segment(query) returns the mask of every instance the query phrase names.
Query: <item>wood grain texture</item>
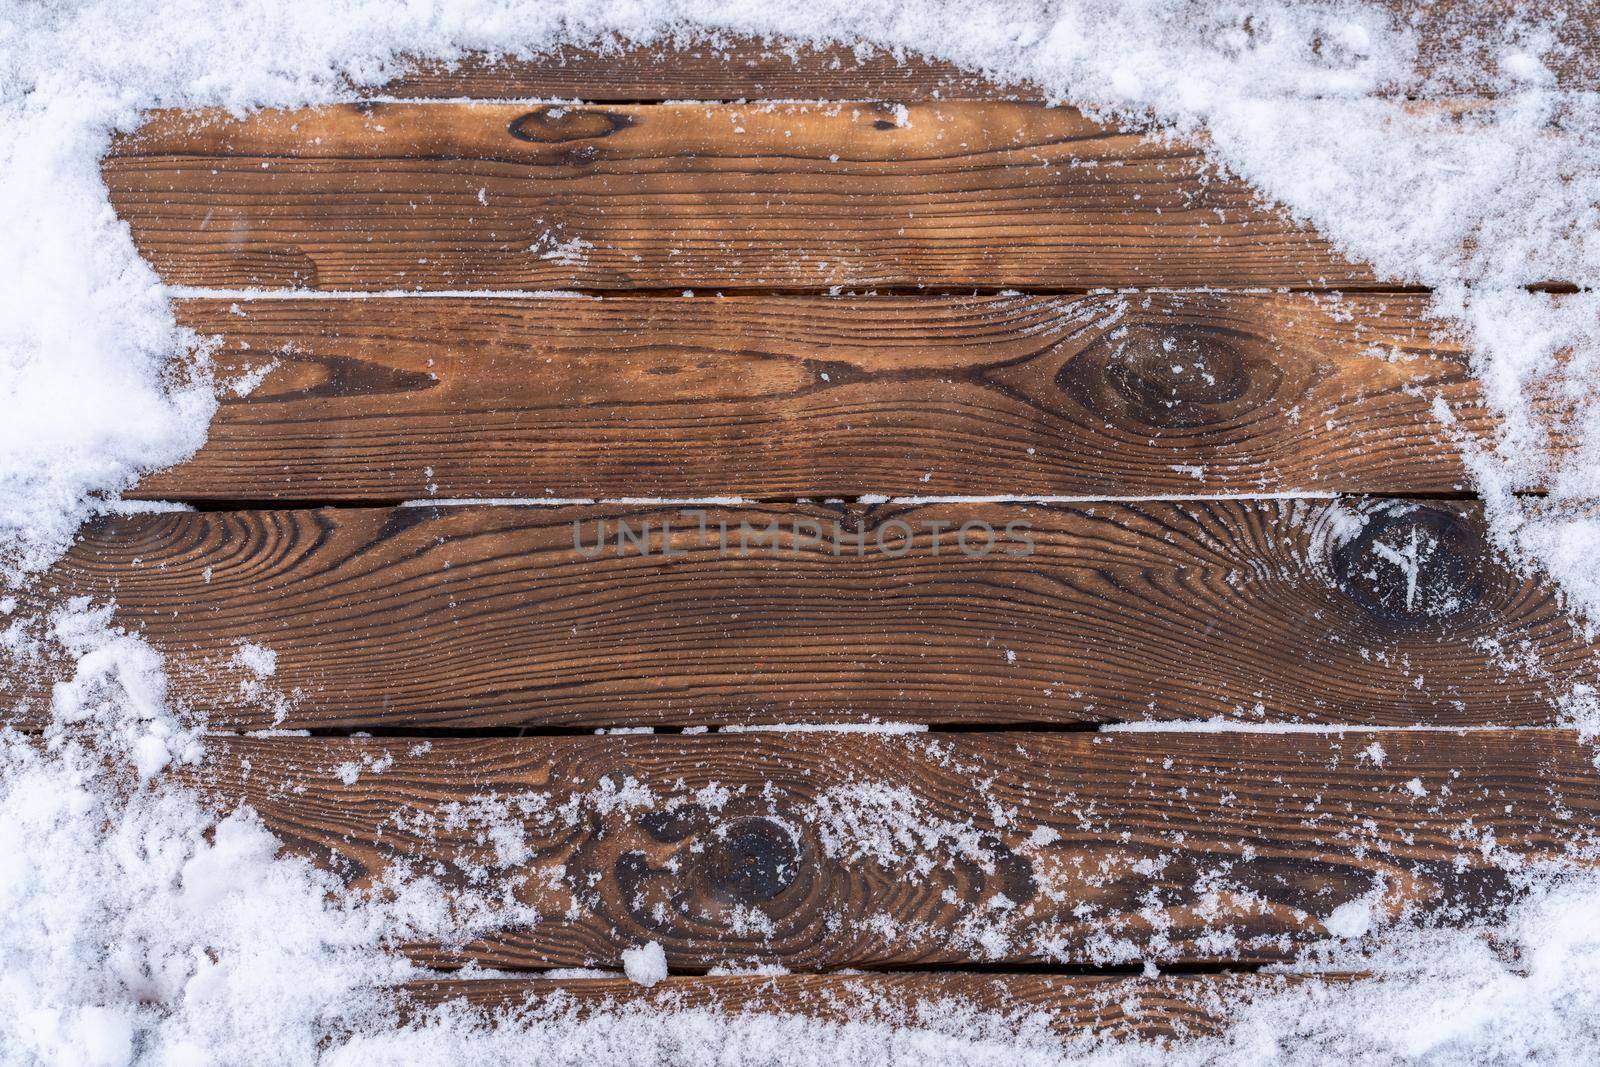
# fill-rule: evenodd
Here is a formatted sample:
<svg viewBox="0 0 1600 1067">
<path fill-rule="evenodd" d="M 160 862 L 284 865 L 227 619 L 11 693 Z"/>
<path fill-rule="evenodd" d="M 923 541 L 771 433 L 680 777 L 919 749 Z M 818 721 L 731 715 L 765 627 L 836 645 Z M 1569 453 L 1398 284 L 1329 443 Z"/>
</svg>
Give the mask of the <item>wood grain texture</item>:
<svg viewBox="0 0 1600 1067">
<path fill-rule="evenodd" d="M 1593 675 L 1595 649 L 1577 638 L 1552 586 L 1507 570 L 1487 546 L 1478 509 L 1469 505 L 1226 500 L 1041 506 L 1014 504 L 492 507 L 428 507 L 157 514 L 108 518 L 92 525 L 32 597 L 115 599 L 119 617 L 172 656 L 189 692 L 221 727 L 430 728 L 871 721 L 1022 723 L 1208 719 L 1373 724 L 1543 724 L 1557 721 L 1556 696 Z M 275 709 L 230 661 L 241 641 L 278 653 L 272 687 L 291 699 Z M 1540 663 L 1539 673 L 1514 669 L 1511 659 Z"/>
<path fill-rule="evenodd" d="M 805 100 L 918 101 L 949 99 L 1043 99 L 1034 85 L 998 82 L 948 62 L 889 50 L 859 51 L 853 47 L 766 42 L 749 36 L 709 35 L 698 39 L 638 45 L 615 40 L 589 47 L 565 45 L 535 57 L 523 59 L 474 53 L 455 61 L 417 60 L 401 75 L 369 91 L 374 96 L 408 99 L 577 99 L 596 102 Z"/>
<path fill-rule="evenodd" d="M 1149 140 L 1093 122 L 1074 110 L 1005 103 L 892 105 L 619 105 L 607 107 L 401 103 L 263 112 L 243 119 L 216 112 L 157 112 L 140 132 L 116 144 L 102 166 L 112 202 L 141 251 L 167 282 L 192 286 L 365 290 L 921 287 L 1078 289 L 1107 286 L 1373 286 L 1369 269 L 1347 262 L 1311 231 L 1261 203 L 1245 183 L 1215 173 L 1195 146 Z"/>
<path fill-rule="evenodd" d="M 1600 818 L 1600 784 L 1589 747 L 1561 730 L 1449 733 L 1248 734 L 1000 733 L 907 736 L 788 734 L 461 739 L 209 738 L 206 767 L 183 772 L 220 806 L 245 801 L 289 848 L 363 887 L 403 862 L 435 879 L 464 911 L 518 904 L 458 949 L 425 942 L 409 946 L 415 959 L 442 968 L 470 960 L 495 968 L 617 966 L 623 949 L 655 940 L 676 970 L 776 962 L 795 970 L 987 964 L 1133 965 L 1150 958 L 1166 966 L 1281 960 L 1324 934 L 1323 919 L 1351 900 L 1368 900 L 1378 916 L 1492 914 L 1511 894 L 1507 864 L 1559 857 Z"/>
<path fill-rule="evenodd" d="M 1071 297 L 460 299 L 180 301 L 179 322 L 222 341 L 214 356 L 220 377 L 259 377 L 248 396 L 225 392 L 205 446 L 191 461 L 147 478 L 135 492 L 145 499 L 391 501 L 427 497 L 814 497 L 866 495 L 1118 495 L 1326 491 L 1398 494 L 1458 490 L 1467 483 L 1457 447 L 1443 438 L 1431 402 L 1445 398 L 1462 430 L 1484 439 L 1493 431 L 1460 345 L 1426 317 L 1427 297 L 1399 295 L 1157 293 Z"/>
<path fill-rule="evenodd" d="M 412 1013 L 421 1017 L 431 1008 L 446 1004 L 465 1005 L 498 1018 L 541 1017 L 568 1013 L 699 1010 L 735 1015 L 748 1013 L 798 1015 L 830 1021 L 935 1027 L 969 1021 L 974 1014 L 1017 1025 L 1034 1022 L 1065 1038 L 1163 1041 L 1218 1033 L 1224 1025 L 1223 1005 L 1254 993 L 1270 993 L 1305 980 L 1289 975 L 1191 975 L 1150 978 L 1021 973 L 920 972 L 759 976 L 671 976 L 648 990 L 624 978 L 551 977 L 429 980 L 409 984 L 405 990 Z M 1343 975 L 1322 980 L 1345 981 Z"/>
<path fill-rule="evenodd" d="M 547 55 L 526 59 L 472 55 L 458 62 L 418 61 L 409 71 L 375 90 L 377 94 L 405 98 L 576 98 L 593 101 L 798 99 L 815 100 L 1043 99 L 1046 94 L 1028 82 L 996 81 L 943 60 L 835 45 L 763 40 L 742 35 L 714 34 L 641 45 L 612 40 L 593 47 L 564 46 Z M 1529 13 L 1523 0 L 1386 0 L 1396 19 L 1413 26 L 1418 47 L 1415 69 L 1434 78 L 1436 91 L 1493 93 L 1507 88 L 1499 56 L 1492 49 L 1507 22 Z M 1545 60 L 1556 88 L 1584 91 L 1600 89 L 1600 13 L 1583 0 L 1550 0 L 1539 5 L 1537 17 L 1552 24 L 1554 51 Z"/>
</svg>

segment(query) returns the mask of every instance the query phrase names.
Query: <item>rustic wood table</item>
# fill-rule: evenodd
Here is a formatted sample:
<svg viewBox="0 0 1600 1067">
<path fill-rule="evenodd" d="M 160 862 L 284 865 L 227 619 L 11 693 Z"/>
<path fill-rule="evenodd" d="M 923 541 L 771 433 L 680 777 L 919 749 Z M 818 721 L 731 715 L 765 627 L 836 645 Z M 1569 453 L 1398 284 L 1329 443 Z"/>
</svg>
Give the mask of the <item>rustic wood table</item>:
<svg viewBox="0 0 1600 1067">
<path fill-rule="evenodd" d="M 958 995 L 990 1008 L 1047 1007 L 1058 1025 L 1157 1034 L 1207 1027 L 1220 986 L 1287 979 L 1257 973 L 1324 935 L 1336 910 L 1492 909 L 1509 888 L 1489 845 L 1552 856 L 1600 814 L 1591 753 L 1559 725 L 1553 697 L 1594 659 L 1549 584 L 1496 556 L 1458 455 L 1431 411 L 1442 397 L 1468 437 L 1491 433 L 1461 346 L 1426 315 L 1428 294 L 1388 286 L 1180 142 L 1150 139 L 935 64 L 741 44 L 426 68 L 357 104 L 250 116 L 158 112 L 104 161 L 113 202 L 196 332 L 219 336 L 217 374 L 236 381 L 195 459 L 145 481 L 137 495 L 195 507 L 99 520 L 33 596 L 115 596 L 120 616 L 165 653 L 218 730 L 201 787 L 225 805 L 247 800 L 288 847 L 363 885 L 402 862 L 453 886 L 530 905 L 539 914 L 464 944 L 411 946 L 440 976 L 413 989 L 420 1002 L 645 999 L 836 1012 Z M 549 968 L 617 968 L 624 949 L 659 943 L 674 975 L 649 991 L 618 978 L 538 975 Z M 491 980 L 450 975 L 469 961 L 504 972 Z M 239 651 L 270 647 L 276 670 Z"/>
</svg>

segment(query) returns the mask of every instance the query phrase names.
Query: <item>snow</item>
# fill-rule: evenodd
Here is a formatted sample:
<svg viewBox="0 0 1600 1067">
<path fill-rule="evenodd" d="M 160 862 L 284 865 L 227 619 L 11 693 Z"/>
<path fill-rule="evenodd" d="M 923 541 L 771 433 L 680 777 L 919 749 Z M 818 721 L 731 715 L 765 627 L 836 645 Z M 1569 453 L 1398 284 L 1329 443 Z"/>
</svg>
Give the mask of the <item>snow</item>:
<svg viewBox="0 0 1600 1067">
<path fill-rule="evenodd" d="M 818 723 L 733 724 L 717 727 L 718 733 L 752 733 L 765 732 L 788 733 L 865 733 L 891 735 L 927 733 L 928 725 L 905 722 L 885 722 L 873 720 L 868 722 Z"/>
<path fill-rule="evenodd" d="M 993 870 L 993 853 L 983 845 L 982 832 L 974 826 L 933 817 L 923 810 L 920 800 L 909 789 L 880 782 L 862 781 L 827 789 L 813 801 L 811 819 L 826 854 L 854 865 L 867 858 L 886 869 L 909 865 L 908 878 L 919 881 L 934 865 L 948 862 L 953 856 Z"/>
<path fill-rule="evenodd" d="M 580 237 L 572 237 L 565 241 L 551 244 L 547 247 L 536 245 L 533 250 L 539 253 L 541 259 L 551 261 L 563 266 L 574 267 L 584 265 L 587 261 L 587 252 L 595 247 L 592 243 Z"/>
<path fill-rule="evenodd" d="M 252 642 L 244 642 L 239 645 L 234 658 L 236 663 L 249 671 L 258 679 L 266 679 L 276 674 L 276 652 L 262 645 Z"/>
<path fill-rule="evenodd" d="M 668 969 L 664 951 L 659 943 L 652 941 L 642 946 L 626 950 L 622 954 L 624 972 L 629 980 L 644 987 L 652 987 L 667 977 Z"/>
<path fill-rule="evenodd" d="M 1324 921 L 1324 926 L 1331 935 L 1341 938 L 1355 938 L 1363 936 L 1370 931 L 1372 924 L 1372 908 L 1367 900 L 1359 899 L 1340 904 Z"/>
<path fill-rule="evenodd" d="M 199 759 L 198 729 L 183 726 L 167 706 L 168 683 L 161 656 L 142 640 L 109 626 L 109 609 L 90 609 L 86 601 L 76 599 L 52 618 L 53 637 L 76 659 L 73 677 L 55 684 L 52 695 L 52 721 L 60 727 L 92 725 L 94 735 L 125 747 L 141 779 L 150 779 L 175 759 L 190 764 Z"/>
<path fill-rule="evenodd" d="M 1387 279 L 1431 287 L 1435 314 L 1469 343 L 1473 371 L 1503 428 L 1492 442 L 1461 442 L 1500 546 L 1555 577 L 1575 608 L 1600 620 L 1600 235 L 1600 97 L 1551 89 L 1556 19 L 1509 18 L 1493 40 L 1423 41 L 1386 6 L 1341 2 L 1135 0 L 1038 5 L 1009 0 L 821 0 L 788 8 L 739 0 L 467 0 L 458 4 L 175 0 L 159 4 L 60 0 L 0 4 L 0 559 L 5 584 L 20 591 L 67 547 L 80 524 L 149 472 L 182 460 L 202 444 L 220 390 L 247 391 L 256 378 L 214 381 L 206 341 L 177 327 L 169 298 L 109 207 L 96 162 L 115 133 L 135 128 L 145 107 L 301 105 L 338 99 L 399 72 L 402 55 L 454 57 L 473 47 L 522 55 L 563 43 L 721 31 L 924 51 L 1177 135 L 1203 136 L 1208 154 Z M 898 1019 L 818 1020 L 691 1010 L 532 1014 L 496 1021 L 453 1008 L 402 1024 L 391 987 L 415 972 L 393 948 L 402 941 L 538 920 L 508 902 L 416 874 L 360 894 L 287 854 L 250 811 L 210 812 L 184 782 L 203 770 L 205 709 L 190 706 L 157 650 L 115 624 L 113 605 L 76 602 L 35 617 L 7 595 L 1 649 L 17 672 L 54 657 L 72 666 L 52 692 L 44 737 L 0 736 L 0 1064 L 415 1063 L 1049 1063 L 1592 1062 L 1600 1031 L 1600 878 L 1570 869 L 1512 869 L 1520 892 L 1502 920 L 1431 929 L 1353 902 L 1322 918 L 1332 938 L 1297 966 L 1372 972 L 1367 982 L 1294 984 L 1226 1003 L 1227 1032 L 1168 1051 L 1087 1037 L 1063 1044 L 1032 1018 L 983 1016 L 946 1004 Z M 991 862 L 974 826 L 928 818 L 913 795 L 886 782 L 859 782 L 817 797 L 812 815 L 831 853 L 917 878 L 939 864 Z M 652 942 L 604 962 L 645 985 L 666 973 L 661 945 Z M 1010 902 L 995 897 L 971 932 L 975 952 L 1003 943 Z M 632 780 L 578 800 L 599 812 L 648 803 L 648 791 Z M 1600 717 L 1593 686 L 1580 685 L 1562 700 L 1572 722 L 1594 733 Z M 244 641 L 233 664 L 259 684 L 276 672 L 270 648 Z M 593 247 L 583 234 L 550 234 L 541 254 L 575 264 Z M 1420 74 L 1415 60 L 1423 44 L 1464 57 L 1458 67 Z M 484 831 L 504 863 L 526 859 L 520 839 L 493 824 Z M 1489 86 L 1506 90 L 1495 103 L 1462 105 L 1450 93 Z M 1419 545 L 1383 545 L 1415 578 Z M 337 773 L 351 783 L 385 768 L 352 762 Z M 1441 398 L 1432 399 L 1444 435 L 1459 421 Z M 1562 296 L 1528 287 L 1553 279 L 1580 287 Z M 1429 788 L 1416 778 L 1405 797 L 1426 804 Z"/>
</svg>

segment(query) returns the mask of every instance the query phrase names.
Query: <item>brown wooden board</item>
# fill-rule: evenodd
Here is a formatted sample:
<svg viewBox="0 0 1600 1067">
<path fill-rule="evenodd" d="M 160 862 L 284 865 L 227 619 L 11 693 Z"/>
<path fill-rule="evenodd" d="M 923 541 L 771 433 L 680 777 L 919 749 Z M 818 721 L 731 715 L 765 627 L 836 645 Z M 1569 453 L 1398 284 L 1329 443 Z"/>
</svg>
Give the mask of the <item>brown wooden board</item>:
<svg viewBox="0 0 1600 1067">
<path fill-rule="evenodd" d="M 1039 87 L 1003 80 L 998 83 L 945 61 L 846 46 L 763 40 L 739 35 L 715 33 L 641 45 L 612 40 L 590 47 L 564 46 L 549 54 L 526 59 L 473 55 L 457 62 L 423 61 L 374 92 L 404 98 L 578 98 L 594 101 L 793 99 L 810 100 L 1041 99 Z M 1440 91 L 1494 92 L 1505 88 L 1500 56 L 1489 50 L 1509 20 L 1529 13 L 1523 0 L 1389 0 L 1387 7 L 1414 27 L 1419 48 L 1417 69 L 1438 78 Z M 1537 18 L 1561 17 L 1552 34 L 1558 51 L 1547 59 L 1555 87 L 1572 90 L 1600 89 L 1600 20 L 1593 5 L 1579 0 L 1555 0 L 1538 5 Z"/>
<path fill-rule="evenodd" d="M 851 47 L 766 42 L 745 36 L 708 35 L 701 38 L 639 45 L 613 40 L 594 46 L 565 45 L 528 59 L 475 53 L 453 61 L 419 60 L 406 73 L 367 92 L 375 96 L 408 99 L 576 99 L 599 102 L 794 100 L 838 100 L 1041 99 L 1042 93 L 1031 85 L 1000 83 L 948 62 L 888 50 L 860 51 Z"/>
<path fill-rule="evenodd" d="M 213 357 L 222 380 L 256 379 L 246 396 L 225 389 L 206 444 L 193 460 L 145 479 L 135 494 L 146 499 L 392 501 L 425 497 L 772 497 L 896 495 L 1117 495 L 1328 491 L 1397 494 L 1459 491 L 1468 480 L 1430 405 L 1446 399 L 1461 430 L 1482 440 L 1493 432 L 1460 343 L 1429 318 L 1424 295 L 1149 293 L 1065 297 L 788 297 L 544 299 L 180 300 L 179 322 L 222 342 Z"/>
<path fill-rule="evenodd" d="M 309 857 L 359 888 L 404 862 L 450 890 L 465 913 L 510 902 L 534 908 L 460 946 L 412 945 L 414 957 L 436 967 L 472 960 L 490 968 L 617 966 L 624 949 L 656 941 L 674 970 L 775 962 L 794 969 L 986 964 L 1128 965 L 1147 958 L 1169 965 L 1280 960 L 1325 934 L 1324 921 L 1342 906 L 1367 906 L 1376 924 L 1408 908 L 1416 915 L 1491 914 L 1512 890 L 1506 865 L 1557 858 L 1591 834 L 1600 805 L 1592 748 L 1562 730 L 1498 732 L 1194 733 L 769 734 L 468 739 L 208 738 L 206 764 L 182 772 L 223 808 L 245 800 L 292 853 Z"/>
<path fill-rule="evenodd" d="M 1216 173 L 1195 146 L 1109 129 L 1071 109 L 993 102 L 913 105 L 618 105 L 605 107 L 486 104 L 379 104 L 232 116 L 219 112 L 157 112 L 140 132 L 115 144 L 102 169 L 112 201 L 145 256 L 168 283 L 206 287 L 297 287 L 331 291 L 899 287 L 1080 289 L 1107 286 L 1372 286 L 1369 268 L 1349 263 L 1306 227 L 1265 205 L 1245 183 Z"/>
<path fill-rule="evenodd" d="M 1443 397 L 1469 436 L 1492 433 L 1456 341 L 1432 331 L 1423 296 L 1393 290 L 1181 143 L 1145 139 L 938 61 L 721 39 L 662 48 L 564 49 L 553 58 L 423 65 L 381 91 L 403 98 L 585 96 L 597 106 L 383 102 L 250 116 L 159 112 L 103 164 L 113 203 L 164 281 L 195 287 L 436 292 L 362 300 L 185 298 L 180 320 L 219 339 L 218 373 L 252 382 L 227 399 L 202 453 L 140 487 L 147 500 L 389 503 L 408 497 L 758 497 L 770 503 L 365 508 L 130 515 L 102 519 L 32 593 L 23 615 L 76 595 L 117 603 L 117 619 L 170 655 L 176 688 L 219 729 L 430 730 L 874 722 L 1051 726 L 1121 721 L 1545 726 L 1597 660 L 1547 584 L 1496 559 L 1475 505 L 1438 501 L 873 502 L 884 494 L 998 497 L 1290 493 L 1453 494 L 1465 479 L 1430 410 Z M 496 1012 L 692 1007 L 906 1021 L 933 1010 L 1035 1013 L 1059 1033 L 1163 1038 L 1215 1031 L 1220 993 L 1291 984 L 1296 977 L 940 972 L 688 977 L 712 967 L 1208 967 L 1283 961 L 1323 934 L 1334 910 L 1366 901 L 1377 915 L 1488 916 L 1511 895 L 1510 869 L 1591 843 L 1600 797 L 1592 749 L 1565 730 L 1272 732 L 1186 730 L 474 737 L 207 737 L 205 763 L 177 771 L 221 809 L 247 803 L 286 846 L 364 887 L 405 865 L 462 897 L 535 906 L 482 938 L 407 946 L 430 967 L 617 967 L 624 949 L 658 941 L 678 975 L 649 991 L 617 978 L 426 980 L 402 991 L 414 1013 L 456 999 Z M 1397 3 L 1422 40 L 1425 69 L 1513 6 Z M 1561 88 L 1600 87 L 1594 13 L 1577 6 L 1553 72 Z M 36 665 L 0 676 L 0 695 L 23 727 L 39 726 L 50 672 Z M 649 104 L 765 95 L 904 101 L 908 104 Z M 1431 88 L 1492 94 L 1508 87 L 1486 55 L 1483 73 Z M 655 291 L 652 297 L 534 299 L 522 290 Z M 918 297 L 819 294 L 835 289 L 932 290 Z M 247 642 L 272 648 L 276 671 L 258 675 Z"/>
<path fill-rule="evenodd" d="M 31 597 L 115 599 L 118 618 L 171 656 L 185 688 L 220 727 L 376 728 L 895 721 L 1005 723 L 1084 723 L 1120 720 L 1529 725 L 1560 721 L 1556 698 L 1594 673 L 1594 647 L 1577 638 L 1552 586 L 1497 563 L 1475 506 L 1450 502 L 1207 501 L 1061 504 L 439 507 L 176 513 L 112 517 L 94 523 Z M 233 658 L 244 641 L 276 651 L 276 674 L 264 682 L 288 703 L 271 703 Z M 44 676 L 25 670 L 11 684 L 38 687 Z"/>
<path fill-rule="evenodd" d="M 705 1010 L 730 1015 L 753 1013 L 803 1016 L 838 1022 L 869 1022 L 930 1027 L 967 1024 L 976 1014 L 1022 1027 L 1033 1022 L 1065 1038 L 1161 1041 L 1210 1035 L 1225 1026 L 1225 1005 L 1248 996 L 1272 993 L 1305 980 L 1293 975 L 1191 975 L 1152 977 L 934 971 L 755 976 L 672 976 L 647 989 L 624 978 L 534 977 L 424 980 L 408 984 L 404 989 L 412 1016 L 425 1019 L 428 1009 L 447 1004 L 464 1005 L 498 1018 L 545 1017 L 568 1013 Z M 1348 981 L 1336 974 L 1321 981 Z"/>
</svg>

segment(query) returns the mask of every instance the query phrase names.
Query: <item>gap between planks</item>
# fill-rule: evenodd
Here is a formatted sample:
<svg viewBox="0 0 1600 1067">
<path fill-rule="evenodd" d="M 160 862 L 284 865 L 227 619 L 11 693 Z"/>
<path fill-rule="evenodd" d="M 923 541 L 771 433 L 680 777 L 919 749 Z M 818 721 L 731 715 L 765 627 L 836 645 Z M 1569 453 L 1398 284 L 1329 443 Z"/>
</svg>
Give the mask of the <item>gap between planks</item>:
<svg viewBox="0 0 1600 1067">
<path fill-rule="evenodd" d="M 1244 296 L 1277 294 L 1332 297 L 1352 295 L 1432 297 L 1435 291 L 1428 286 L 1380 283 L 1365 287 L 1331 288 L 1323 286 L 1216 286 L 1030 287 L 969 285 L 949 287 L 758 287 L 727 289 L 685 287 L 618 289 L 484 289 L 450 290 L 425 289 L 351 290 L 296 288 L 220 288 L 178 285 L 162 286 L 171 301 L 210 300 L 244 303 L 284 300 L 323 301 L 362 301 L 452 299 L 467 301 L 518 300 L 613 300 L 621 298 L 668 300 L 721 300 L 739 298 L 916 299 L 949 299 L 1022 296 L 1031 297 L 1139 296 L 1149 294 L 1193 295 L 1210 294 Z M 1596 291 L 1590 287 L 1564 282 L 1544 281 L 1517 286 L 1524 292 L 1566 296 Z"/>
<path fill-rule="evenodd" d="M 1055 496 L 998 495 L 976 496 L 789 495 L 687 498 L 636 497 L 580 498 L 542 497 L 481 497 L 321 499 L 240 498 L 232 500 L 209 498 L 132 498 L 115 511 L 121 515 L 183 510 L 211 512 L 379 508 L 547 508 L 581 506 L 610 507 L 642 506 L 657 507 L 751 507 L 812 504 L 918 506 L 941 504 L 1014 504 L 1025 505 L 1165 503 L 1292 500 L 1403 501 L 1479 502 L 1481 498 L 1474 491 L 1346 492 L 1292 490 L 1266 493 Z M 1544 497 L 1544 490 L 1524 490 L 1515 495 L 1526 497 Z"/>
<path fill-rule="evenodd" d="M 642 726 L 568 727 L 545 725 L 506 726 L 412 727 L 381 725 L 233 730 L 209 727 L 201 732 L 205 737 L 223 739 L 321 738 L 326 739 L 371 738 L 381 740 L 487 739 L 649 736 L 721 736 L 771 734 L 864 735 L 887 736 L 924 735 L 1090 733 L 1296 735 L 1403 734 L 1570 734 L 1574 727 L 1559 724 L 1454 726 L 1421 724 L 1393 725 L 1370 723 L 1334 724 L 1312 723 L 1245 723 L 1216 720 L 1168 721 L 1107 720 L 1090 722 L 1062 722 L 1011 719 L 994 722 L 941 722 L 923 723 L 891 721 L 860 723 L 802 722 L 787 723 L 736 722 L 706 727 L 671 724 Z M 41 735 L 46 727 L 34 720 L 6 724 L 22 735 Z"/>
<path fill-rule="evenodd" d="M 1115 972 L 1042 971 L 1022 968 L 1002 970 L 972 966 L 961 972 L 932 969 L 826 974 L 685 977 L 673 975 L 648 990 L 619 977 L 587 978 L 527 976 L 463 979 L 441 974 L 411 982 L 400 990 L 407 1017 L 425 1017 L 428 1010 L 450 1002 L 497 1013 L 575 1012 L 581 1017 L 595 1010 L 663 1009 L 712 1011 L 733 1015 L 746 1012 L 795 1013 L 838 1022 L 879 1022 L 887 1025 L 930 1024 L 976 1011 L 1018 1021 L 1040 1022 L 1062 1037 L 1082 1039 L 1088 1034 L 1121 1039 L 1160 1040 L 1217 1033 L 1226 1025 L 1227 1006 L 1245 995 L 1274 993 L 1309 980 L 1303 976 L 1193 970 L 1150 978 Z M 1360 976 L 1348 974 L 1318 974 L 1315 981 L 1347 982 Z"/>
<path fill-rule="evenodd" d="M 301 288 L 230 288 L 167 284 L 164 289 L 172 300 L 224 300 L 239 302 L 286 300 L 347 301 L 418 299 L 503 300 L 614 300 L 624 298 L 667 300 L 721 300 L 739 298 L 913 299 L 917 298 L 1052 297 L 1171 295 L 1312 295 L 1336 298 L 1345 292 L 1353 296 L 1432 296 L 1434 290 L 1427 286 L 1379 283 L 1368 286 L 1341 288 L 1287 285 L 1269 286 L 1192 285 L 1182 286 L 1063 286 L 1059 287 L 983 285 L 890 287 L 886 286 L 849 286 L 745 287 L 725 289 L 692 287 L 605 289 L 410 289 L 354 290 Z M 1540 282 L 1520 286 L 1524 291 L 1568 295 L 1586 290 L 1565 282 Z"/>
</svg>

